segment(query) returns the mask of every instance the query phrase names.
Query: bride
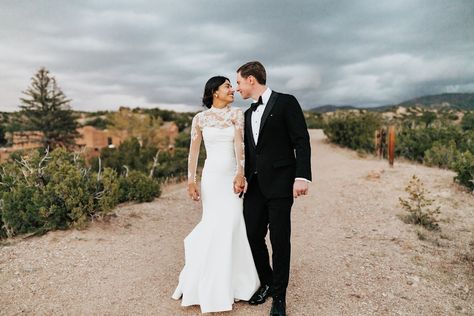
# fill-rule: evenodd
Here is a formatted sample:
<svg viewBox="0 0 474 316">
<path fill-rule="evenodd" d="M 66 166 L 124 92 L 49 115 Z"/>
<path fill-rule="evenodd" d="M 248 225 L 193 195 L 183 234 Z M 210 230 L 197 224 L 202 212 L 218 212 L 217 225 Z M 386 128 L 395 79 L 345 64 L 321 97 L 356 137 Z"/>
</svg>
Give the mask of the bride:
<svg viewBox="0 0 474 316">
<path fill-rule="evenodd" d="M 184 240 L 185 264 L 180 274 L 178 285 L 172 297 L 176 299 L 182 298 L 182 306 L 199 305 L 202 313 L 231 310 L 234 300 L 249 300 L 258 288 L 260 284 L 247 237 L 243 214 L 243 203 L 238 194 L 242 192 L 245 186 L 244 169 L 244 118 L 242 110 L 230 106 L 234 99 L 234 91 L 228 78 L 217 76 L 209 79 L 205 85 L 203 103 L 208 109 L 197 114 L 192 121 L 190 150 L 188 161 L 188 191 L 191 198 L 196 201 L 202 200 L 203 213 L 201 221 Z M 207 155 L 201 178 L 201 196 L 196 179 L 197 162 L 202 138 L 205 145 Z"/>
</svg>

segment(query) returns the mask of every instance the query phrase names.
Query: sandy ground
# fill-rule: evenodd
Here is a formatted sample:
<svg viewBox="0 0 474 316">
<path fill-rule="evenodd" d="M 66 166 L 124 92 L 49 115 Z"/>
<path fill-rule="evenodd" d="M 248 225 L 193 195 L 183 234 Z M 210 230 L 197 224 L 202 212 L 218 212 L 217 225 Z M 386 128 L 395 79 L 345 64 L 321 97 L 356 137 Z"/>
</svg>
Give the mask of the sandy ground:
<svg viewBox="0 0 474 316">
<path fill-rule="evenodd" d="M 292 264 L 287 301 L 289 315 L 474 315 L 474 267 L 465 257 L 473 258 L 474 196 L 453 183 L 453 172 L 397 161 L 393 168 L 389 168 L 388 163 L 371 157 L 361 158 L 351 151 L 327 144 L 321 131 L 311 130 L 314 180 L 310 187 L 310 196 L 298 199 L 292 209 Z M 151 203 L 122 205 L 116 209 L 116 216 L 105 222 L 94 222 L 88 229 L 51 232 L 44 236 L 9 240 L 0 244 L 0 315 L 30 314 L 39 315 L 65 314 L 74 315 L 195 315 L 201 313 L 198 307 L 185 308 L 170 298 L 183 264 L 183 240 L 201 218 L 200 205 L 188 199 L 184 184 L 166 186 L 163 196 Z M 432 234 L 402 222 L 397 215 L 402 213 L 397 197 L 406 196 L 404 188 L 414 173 L 422 179 L 442 211 L 441 233 Z M 268 315 L 271 300 L 260 306 L 250 306 L 244 302 L 235 303 L 233 311 L 215 315 Z"/>
</svg>

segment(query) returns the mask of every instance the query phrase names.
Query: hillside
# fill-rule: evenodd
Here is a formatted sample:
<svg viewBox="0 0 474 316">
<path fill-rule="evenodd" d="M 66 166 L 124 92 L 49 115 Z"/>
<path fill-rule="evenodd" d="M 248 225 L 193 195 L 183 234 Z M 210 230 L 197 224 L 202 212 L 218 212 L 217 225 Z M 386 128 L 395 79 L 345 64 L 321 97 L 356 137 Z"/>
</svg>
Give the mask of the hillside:
<svg viewBox="0 0 474 316">
<path fill-rule="evenodd" d="M 349 105 L 340 106 L 332 105 L 327 105 L 315 107 L 308 110 L 308 112 L 323 113 L 333 112 L 339 110 L 364 109 L 370 111 L 382 112 L 391 110 L 400 107 L 411 108 L 409 107 L 430 108 L 449 108 L 457 110 L 474 110 L 474 93 L 445 93 L 442 94 L 423 96 L 405 101 L 398 104 L 386 105 L 375 107 L 360 107 Z"/>
<path fill-rule="evenodd" d="M 427 107 L 431 108 L 448 107 L 464 110 L 474 110 L 474 93 L 445 93 L 443 94 L 424 96 L 405 101 L 397 105 L 400 106 L 409 107 L 418 106 Z"/>
<path fill-rule="evenodd" d="M 339 110 L 349 110 L 358 109 L 357 107 L 349 105 L 342 106 L 330 105 L 326 105 L 322 106 L 319 106 L 308 110 L 306 111 L 317 113 L 324 113 L 333 112 Z"/>
</svg>

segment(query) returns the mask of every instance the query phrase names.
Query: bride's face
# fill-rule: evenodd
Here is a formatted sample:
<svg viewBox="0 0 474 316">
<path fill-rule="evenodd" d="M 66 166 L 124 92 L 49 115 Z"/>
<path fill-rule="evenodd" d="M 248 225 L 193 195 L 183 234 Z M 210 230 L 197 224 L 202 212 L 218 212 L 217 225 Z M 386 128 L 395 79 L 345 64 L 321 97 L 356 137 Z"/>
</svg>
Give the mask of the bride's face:
<svg viewBox="0 0 474 316">
<path fill-rule="evenodd" d="M 234 100 L 234 91 L 231 84 L 227 79 L 223 84 L 219 86 L 218 90 L 214 92 L 214 98 L 225 103 L 226 104 L 232 103 Z"/>
</svg>

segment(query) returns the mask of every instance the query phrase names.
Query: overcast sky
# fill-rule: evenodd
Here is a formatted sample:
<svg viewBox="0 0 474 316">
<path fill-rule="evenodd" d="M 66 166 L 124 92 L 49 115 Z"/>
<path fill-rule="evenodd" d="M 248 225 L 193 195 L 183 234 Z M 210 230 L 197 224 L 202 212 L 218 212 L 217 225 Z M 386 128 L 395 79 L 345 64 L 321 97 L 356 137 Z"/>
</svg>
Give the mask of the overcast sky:
<svg viewBox="0 0 474 316">
<path fill-rule="evenodd" d="M 397 103 L 417 96 L 450 92 L 474 92 L 474 0 L 453 0 L 321 1 L 272 1 L 178 0 L 136 1 L 104 0 L 90 1 L 0 0 L 0 111 L 16 111 L 23 91 L 27 88 L 34 73 L 43 66 L 50 70 L 67 96 L 72 99 L 72 109 L 79 110 L 117 109 L 121 106 L 158 107 L 181 111 L 199 109 L 204 83 L 213 75 L 226 75 L 235 86 L 235 69 L 249 60 L 259 60 L 266 66 L 269 86 L 274 90 L 294 94 L 305 109 L 324 104 L 372 106 Z M 248 102 L 236 96 L 236 106 L 247 106 Z"/>
</svg>

